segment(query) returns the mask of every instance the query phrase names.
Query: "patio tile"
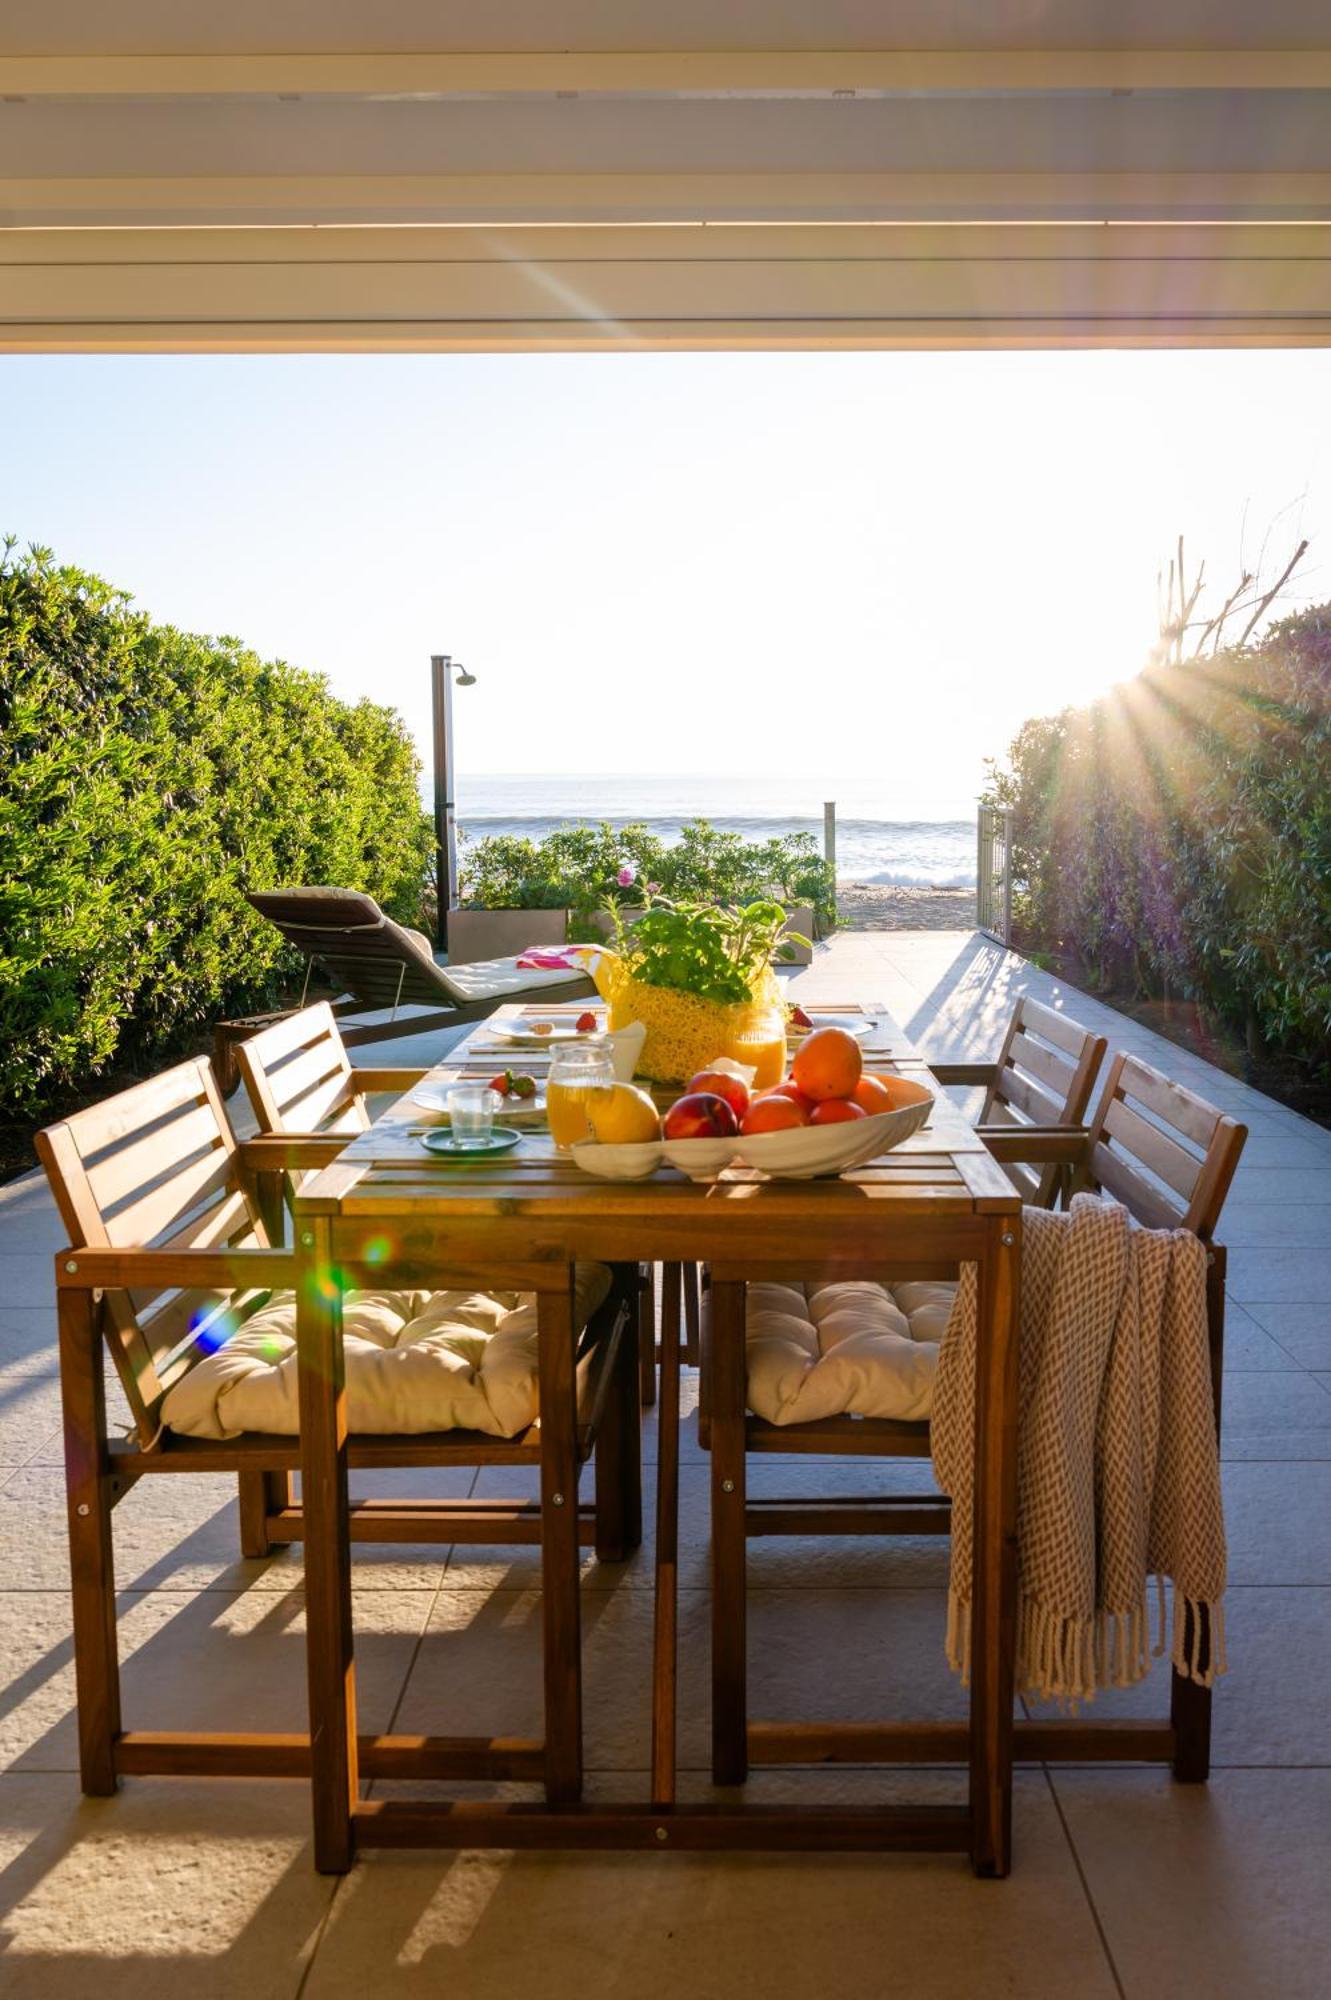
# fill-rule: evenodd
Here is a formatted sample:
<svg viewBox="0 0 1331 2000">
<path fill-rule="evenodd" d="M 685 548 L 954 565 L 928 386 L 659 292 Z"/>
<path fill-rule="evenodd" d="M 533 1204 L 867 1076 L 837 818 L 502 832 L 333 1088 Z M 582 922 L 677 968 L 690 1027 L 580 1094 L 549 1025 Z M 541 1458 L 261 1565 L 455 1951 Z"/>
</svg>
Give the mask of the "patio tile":
<svg viewBox="0 0 1331 2000">
<path fill-rule="evenodd" d="M 947 1718 L 964 1715 L 966 1701 L 944 1660 L 945 1602 L 942 1590 L 754 1590 L 749 1599 L 750 1703 L 755 1719 Z M 484 1592 L 446 1587 L 437 1599 L 398 1714 L 399 1729 L 453 1733 L 542 1733 L 540 1599 L 536 1589 Z M 596 1769 L 630 1769 L 647 1761 L 652 1603 L 646 1591 L 583 1592 L 584 1688 L 587 1762 Z M 699 1589 L 680 1591 L 680 1758 L 684 1768 L 709 1768 L 709 1595 Z"/>
<path fill-rule="evenodd" d="M 307 1726 L 303 1596 L 296 1583 L 286 1592 L 119 1593 L 123 1720 L 127 1728 L 303 1731 Z M 1 1600 L 18 1611 L 3 1642 L 7 1685 L 0 1699 L 0 1754 L 19 1768 L 72 1772 L 78 1767 L 69 1601 L 60 1593 L 26 1593 Z M 370 1732 L 387 1728 L 432 1600 L 423 1592 L 356 1591 L 354 1601 L 360 1727 Z"/>
<path fill-rule="evenodd" d="M 334 1888 L 312 1870 L 308 1848 L 309 1798 L 303 1785 L 252 1782 L 130 1781 L 112 1800 L 82 1800 L 74 1782 L 13 1773 L 0 1777 L 0 1857 L 3 1909 L 0 1919 L 0 1983 L 8 2000 L 142 2000 L 145 1990 L 189 1993 L 192 2000 L 231 2000 L 238 1992 L 273 2000 L 297 1994 Z"/>
<path fill-rule="evenodd" d="M 0 1306 L 0 1369 L 49 1356 L 54 1361 L 57 1344 L 57 1331 L 54 1301 L 49 1305 L 19 1306 L 6 1299 Z M 0 1291 L 3 1291 L 4 1266 L 0 1264 Z M 4 1222 L 0 1218 L 0 1240 L 3 1236 Z"/>
<path fill-rule="evenodd" d="M 1263 1329 L 1249 1311 L 1235 1301 L 1227 1300 L 1224 1330 L 1224 1370 L 1226 1381 L 1233 1374 L 1245 1372 L 1277 1372 L 1297 1370 L 1300 1365 L 1284 1346 Z"/>
<path fill-rule="evenodd" d="M 1331 1369 L 1331 1301 L 1325 1299 L 1313 1302 L 1250 1301 L 1243 1310 L 1302 1366 L 1311 1369 Z"/>
<path fill-rule="evenodd" d="M 1307 1169 L 1257 1166 L 1249 1160 L 1245 1151 L 1235 1177 L 1232 1199 L 1240 1203 L 1250 1202 L 1276 1205 L 1282 1209 L 1294 1206 L 1325 1205 L 1331 1201 L 1331 1174 L 1324 1168 L 1313 1171 Z M 1227 1220 L 1230 1206 L 1227 1202 L 1225 1214 Z"/>
<path fill-rule="evenodd" d="M 51 1440 L 59 1447 L 61 1416 L 59 1375 L 52 1356 L 42 1355 L 21 1363 L 0 1366 L 0 1464 L 20 1467 L 36 1456 Z"/>
<path fill-rule="evenodd" d="M 0 1242 L 0 1290 L 10 1308 L 44 1308 L 54 1316 L 55 1300 L 55 1279 L 53 1255 L 46 1253 L 36 1254 L 27 1249 L 15 1250 L 6 1246 L 12 1239 L 12 1231 L 8 1231 Z"/>
<path fill-rule="evenodd" d="M 1222 1469 L 1230 1585 L 1331 1585 L 1331 1462 L 1230 1461 Z"/>
<path fill-rule="evenodd" d="M 1288 1204 L 1277 1200 L 1248 1201 L 1231 1197 L 1224 1209 L 1220 1233 L 1232 1254 L 1241 1249 L 1256 1248 L 1266 1250 L 1285 1248 L 1320 1250 L 1331 1240 L 1331 1203 L 1324 1199 Z"/>
<path fill-rule="evenodd" d="M 1005 1885 L 977 1883 L 956 1855 L 703 1855 L 371 1854 L 340 1887 L 305 1990 L 309 2000 L 454 1989 L 468 2000 L 509 2000 L 514 1991 L 539 1991 L 543 2000 L 582 2000 L 631 1994 L 635 2000 L 732 2000 L 735 1994 L 816 1995 L 834 1990 L 840 2000 L 879 2000 L 887 1991 L 939 2000 L 973 2000 L 977 1993 L 1021 1995 L 1023 2000 L 1113 2000 L 1115 1987 L 1048 1789 L 1034 1774 L 1017 1779 L 1014 1819 L 1021 1865 Z M 817 1773 L 829 1796 L 857 1801 L 885 1795 L 881 1775 Z M 766 1772 L 746 1789 L 757 1799 L 789 1797 L 792 1776 Z M 912 1773 L 910 1796 L 927 1791 L 927 1774 Z"/>
<path fill-rule="evenodd" d="M 1226 1291 L 1241 1303 L 1257 1299 L 1280 1302 L 1314 1302 L 1325 1299 L 1327 1288 L 1327 1260 L 1325 1251 L 1318 1249 L 1239 1248 L 1230 1251 L 1226 1279 Z"/>
<path fill-rule="evenodd" d="M 1322 2000 L 1331 1950 L 1331 1907 L 1324 1890 L 1331 1859 L 1331 1771 L 1217 1771 L 1205 1787 L 1174 1784 L 1157 1772 L 1057 1770 L 1052 1780 L 1126 2000 L 1174 2000 L 1175 1996 L 1206 1994 L 1210 2000 Z"/>
<path fill-rule="evenodd" d="M 1213 1767 L 1311 1767 L 1331 1764 L 1331 1708 L 1325 1698 L 1327 1661 L 1331 1654 L 1331 1588 L 1270 1586 L 1230 1588 L 1224 1603 L 1229 1672 L 1216 1685 L 1213 1715 Z M 1097 1696 L 1090 1717 L 1165 1717 L 1169 1708 L 1168 1662 L 1161 1660 L 1145 1681 L 1133 1689 L 1104 1691 Z M 1032 1714 L 1057 1714 L 1056 1704 L 1030 1703 Z"/>
<path fill-rule="evenodd" d="M 1307 1372 L 1252 1372 L 1225 1375 L 1221 1446 L 1221 1459 L 1290 1459 L 1331 1457 L 1331 1398 Z"/>
<path fill-rule="evenodd" d="M 753 1586 L 801 1588 L 881 1588 L 933 1586 L 947 1583 L 947 1538 L 917 1536 L 892 1538 L 774 1537 L 751 1540 L 748 1549 L 749 1578 Z M 937 1492 L 928 1463 L 904 1460 L 888 1465 L 861 1460 L 750 1460 L 749 1485 L 751 1495 L 810 1497 L 878 1492 Z M 534 1547 L 458 1546 L 453 1551 L 445 1581 L 448 1588 L 493 1589 L 540 1588 L 540 1550 Z M 679 1581 L 684 1587 L 708 1588 L 710 1572 L 710 1468 L 705 1464 L 681 1466 L 679 1548 Z M 590 1550 L 584 1551 L 582 1572 L 585 1590 L 652 1589 L 655 1540 L 655 1480 L 648 1467 L 642 1547 L 626 1565 L 601 1565 Z M 478 1496 L 536 1497 L 540 1487 L 534 1469 L 483 1468 L 474 1488 Z M 583 1497 L 590 1497 L 590 1481 L 585 1479 Z"/>
<path fill-rule="evenodd" d="M 144 1478 L 115 1508 L 113 1531 L 117 1587 L 185 1592 L 204 1590 L 286 1590 L 302 1574 L 299 1544 L 259 1561 L 240 1557 L 235 1478 L 226 1474 Z M 56 1466 L 28 1465 L 0 1489 L 0 1576 L 10 1590 L 64 1589 L 69 1581 L 63 1472 Z M 355 1544 L 352 1552 L 357 1585 L 363 1589 L 435 1590 L 442 1575 L 448 1547 Z M 410 1474 L 404 1484 L 417 1494 L 465 1496 L 472 1470 L 437 1468 Z M 388 1491 L 402 1474 L 357 1474 L 352 1492 Z"/>
</svg>

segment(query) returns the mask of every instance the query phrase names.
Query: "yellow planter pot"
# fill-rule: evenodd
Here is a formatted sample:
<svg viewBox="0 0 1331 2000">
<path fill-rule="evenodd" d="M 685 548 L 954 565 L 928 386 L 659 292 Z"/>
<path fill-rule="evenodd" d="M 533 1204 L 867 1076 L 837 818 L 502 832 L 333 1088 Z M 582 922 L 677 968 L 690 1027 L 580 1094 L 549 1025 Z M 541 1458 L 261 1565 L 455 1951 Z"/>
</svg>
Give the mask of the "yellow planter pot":
<svg viewBox="0 0 1331 2000">
<path fill-rule="evenodd" d="M 722 1055 L 747 1059 L 742 1043 L 779 1033 L 785 1017 L 776 977 L 768 970 L 753 1000 L 729 1006 L 692 994 L 649 984 L 626 974 L 612 953 L 604 953 L 591 970 L 608 1007 L 610 1029 L 614 1030 L 639 1021 L 648 1031 L 637 1067 L 641 1077 L 660 1083 L 682 1083 Z"/>
</svg>

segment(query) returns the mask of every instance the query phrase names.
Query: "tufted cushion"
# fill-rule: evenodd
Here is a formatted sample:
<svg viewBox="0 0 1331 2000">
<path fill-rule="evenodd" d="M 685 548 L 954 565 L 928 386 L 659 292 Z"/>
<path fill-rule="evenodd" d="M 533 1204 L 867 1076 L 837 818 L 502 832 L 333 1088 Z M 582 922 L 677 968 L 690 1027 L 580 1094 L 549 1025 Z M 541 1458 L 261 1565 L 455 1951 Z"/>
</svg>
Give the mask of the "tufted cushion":
<svg viewBox="0 0 1331 2000">
<path fill-rule="evenodd" d="M 939 1344 L 956 1289 L 952 1283 L 912 1283 L 888 1288 L 868 1280 L 805 1286 L 759 1281 L 748 1286 L 746 1327 L 749 1409 L 762 1420 L 784 1426 L 845 1414 L 906 1420 L 929 1418 Z"/>
<path fill-rule="evenodd" d="M 343 1315 L 349 1429 L 353 1432 L 403 1435 L 463 1428 L 509 1438 L 528 1426 L 538 1414 L 536 1301 L 534 1295 L 515 1292 L 348 1292 Z M 218 1350 L 201 1361 L 167 1393 L 161 1413 L 165 1426 L 184 1435 L 220 1439 L 246 1432 L 299 1433 L 295 1293 L 277 1293 Z M 577 1266 L 577 1324 L 582 1327 L 609 1293 L 610 1273 L 603 1265 Z"/>
</svg>

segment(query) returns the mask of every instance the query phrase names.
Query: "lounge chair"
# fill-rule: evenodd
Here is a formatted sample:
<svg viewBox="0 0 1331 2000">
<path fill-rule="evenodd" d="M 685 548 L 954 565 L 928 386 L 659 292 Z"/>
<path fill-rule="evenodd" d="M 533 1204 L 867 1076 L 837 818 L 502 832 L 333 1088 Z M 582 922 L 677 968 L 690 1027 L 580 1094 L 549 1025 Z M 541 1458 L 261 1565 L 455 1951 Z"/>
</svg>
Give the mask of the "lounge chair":
<svg viewBox="0 0 1331 2000">
<path fill-rule="evenodd" d="M 306 988 L 298 1004 L 303 1007 L 311 973 L 317 965 L 341 996 L 332 1006 L 345 1044 L 356 1045 L 461 1025 L 486 1017 L 506 1001 L 546 995 L 556 1002 L 593 993 L 589 978 L 519 968 L 516 958 L 503 958 L 448 968 L 435 963 L 427 938 L 389 918 L 369 895 L 356 891 L 322 886 L 250 892 L 247 899 L 307 960 Z M 230 1095 L 239 1080 L 233 1050 L 238 1043 L 298 1009 L 285 1009 L 217 1024 L 214 1040 L 214 1065 L 224 1094 Z M 389 1018 L 348 1024 L 345 1017 L 386 1010 Z"/>
</svg>

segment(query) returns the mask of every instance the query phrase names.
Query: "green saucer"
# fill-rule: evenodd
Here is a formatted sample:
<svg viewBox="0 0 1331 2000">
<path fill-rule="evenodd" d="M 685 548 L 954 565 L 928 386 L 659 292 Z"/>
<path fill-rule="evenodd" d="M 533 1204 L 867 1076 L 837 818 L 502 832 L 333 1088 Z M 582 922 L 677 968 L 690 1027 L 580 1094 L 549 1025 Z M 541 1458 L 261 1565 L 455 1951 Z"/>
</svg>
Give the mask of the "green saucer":
<svg viewBox="0 0 1331 2000">
<path fill-rule="evenodd" d="M 507 1127 L 496 1127 L 486 1141 L 468 1143 L 456 1140 L 449 1130 L 429 1130 L 420 1135 L 422 1144 L 433 1153 L 442 1157 L 460 1160 L 487 1158 L 510 1151 L 520 1143 L 522 1134 L 518 1131 Z"/>
</svg>

